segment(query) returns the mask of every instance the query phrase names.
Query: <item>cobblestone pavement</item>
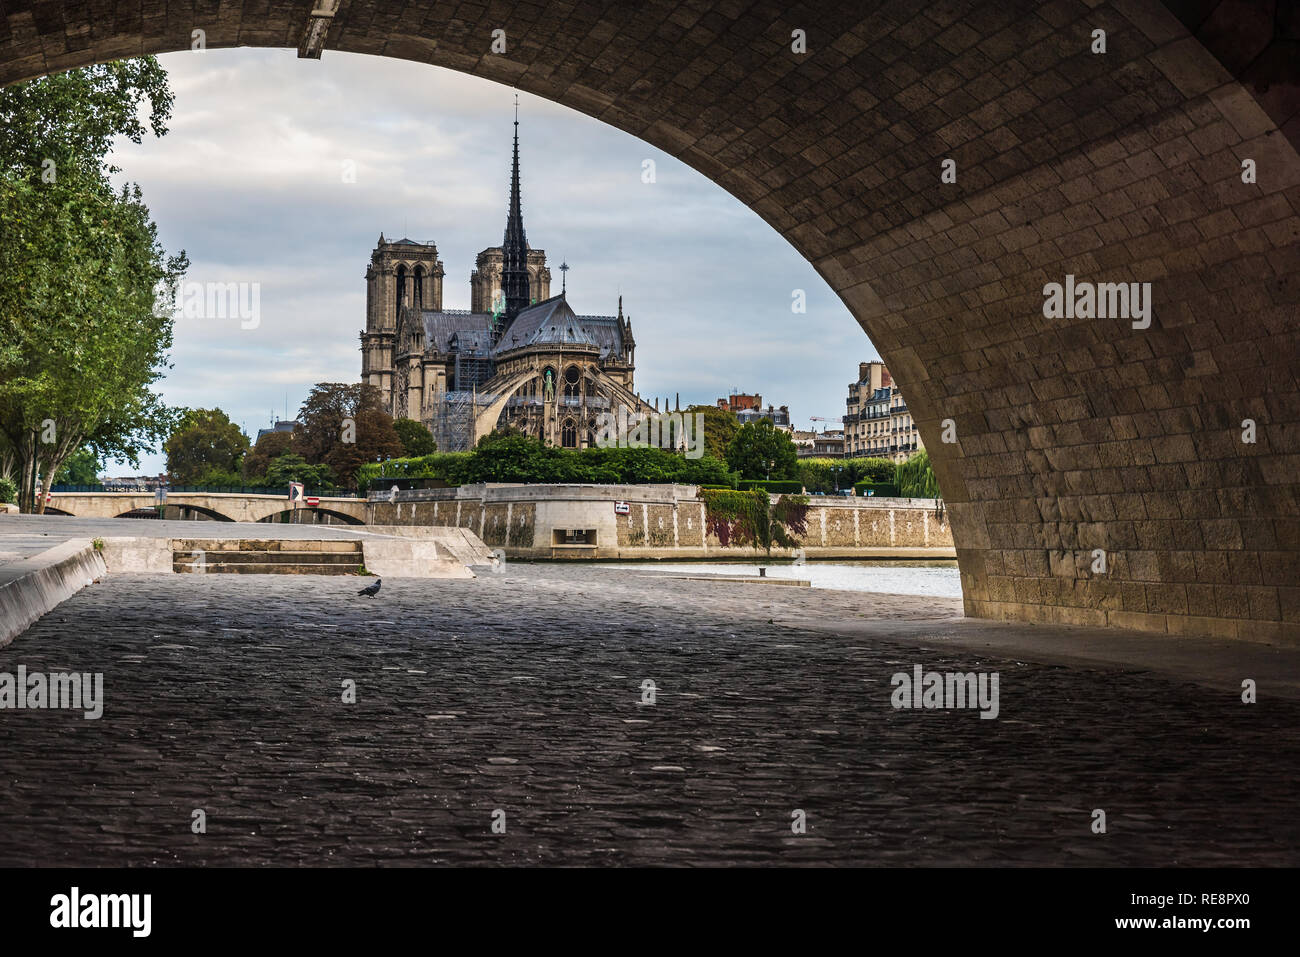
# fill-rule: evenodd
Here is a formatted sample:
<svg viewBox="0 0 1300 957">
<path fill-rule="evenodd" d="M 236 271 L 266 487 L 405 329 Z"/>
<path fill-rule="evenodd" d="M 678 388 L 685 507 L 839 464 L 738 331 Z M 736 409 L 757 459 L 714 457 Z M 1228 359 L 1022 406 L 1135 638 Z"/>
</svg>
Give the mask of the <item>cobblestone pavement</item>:
<svg viewBox="0 0 1300 957">
<path fill-rule="evenodd" d="M 1300 703 L 1262 699 L 1258 705 L 1150 673 L 1025 664 L 887 635 L 951 626 L 960 606 L 952 601 L 668 579 L 621 569 L 515 565 L 470 581 L 386 580 L 378 600 L 357 599 L 355 579 L 266 576 L 118 576 L 80 592 L 0 652 L 0 671 L 103 671 L 106 703 L 100 721 L 65 711 L 0 711 L 0 865 L 496 863 L 506 864 L 1297 865 L 1300 816 L 1295 790 Z M 890 677 L 917 664 L 937 671 L 998 671 L 1001 714 L 983 721 L 975 711 L 893 710 Z M 882 621 L 885 637 L 867 639 L 790 625 L 813 607 Z M 195 808 L 207 812 L 207 834 L 190 833 Z M 1107 834 L 1090 832 L 1095 808 L 1107 811 Z M 640 704 L 645 678 L 658 688 L 654 705 Z M 356 681 L 356 704 L 341 701 L 344 679 Z M 790 829 L 794 810 L 806 812 L 807 834 Z M 491 832 L 496 809 L 505 811 L 506 834 Z"/>
</svg>

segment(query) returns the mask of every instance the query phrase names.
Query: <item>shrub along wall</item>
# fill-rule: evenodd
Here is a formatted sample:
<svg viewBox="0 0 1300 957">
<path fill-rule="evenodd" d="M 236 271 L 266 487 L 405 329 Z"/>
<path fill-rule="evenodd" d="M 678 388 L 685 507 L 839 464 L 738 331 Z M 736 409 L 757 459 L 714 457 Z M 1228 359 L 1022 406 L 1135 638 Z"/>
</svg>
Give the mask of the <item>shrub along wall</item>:
<svg viewBox="0 0 1300 957">
<path fill-rule="evenodd" d="M 738 484 L 739 490 L 745 491 L 762 490 L 772 494 L 801 494 L 804 489 L 800 481 L 769 480 L 741 480 Z"/>
<path fill-rule="evenodd" d="M 440 453 L 414 458 L 395 459 L 363 465 L 359 471 L 359 485 L 366 490 L 380 477 L 440 479 L 451 485 L 492 482 L 611 484 L 711 484 L 734 488 L 735 478 L 722 461 L 706 456 L 694 460 L 669 450 L 653 448 L 592 448 L 575 450 L 546 446 L 534 439 L 521 436 L 506 436 L 488 439 L 472 452 Z"/>
<path fill-rule="evenodd" d="M 893 483 L 867 482 L 861 482 L 854 485 L 854 494 L 860 496 L 871 495 L 875 497 L 899 497 L 899 486 Z"/>
</svg>

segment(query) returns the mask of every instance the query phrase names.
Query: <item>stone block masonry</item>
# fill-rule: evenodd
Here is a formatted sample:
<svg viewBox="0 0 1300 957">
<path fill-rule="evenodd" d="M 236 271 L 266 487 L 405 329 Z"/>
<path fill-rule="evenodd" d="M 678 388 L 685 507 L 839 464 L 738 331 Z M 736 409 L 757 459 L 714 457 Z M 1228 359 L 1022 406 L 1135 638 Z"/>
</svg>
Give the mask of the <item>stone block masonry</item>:
<svg viewBox="0 0 1300 957">
<path fill-rule="evenodd" d="M 705 506 L 696 486 L 664 485 L 613 486 L 480 484 L 457 488 L 374 493 L 368 505 L 372 522 L 395 525 L 452 524 L 478 533 L 489 548 L 503 548 L 508 558 L 545 559 L 739 559 L 768 557 L 766 550 L 732 544 L 725 546 L 708 530 Z M 812 497 L 808 508 L 806 530 L 799 542 L 806 558 L 955 557 L 950 523 L 933 500 Z M 791 558 L 793 550 L 772 548 L 772 557 Z"/>
</svg>

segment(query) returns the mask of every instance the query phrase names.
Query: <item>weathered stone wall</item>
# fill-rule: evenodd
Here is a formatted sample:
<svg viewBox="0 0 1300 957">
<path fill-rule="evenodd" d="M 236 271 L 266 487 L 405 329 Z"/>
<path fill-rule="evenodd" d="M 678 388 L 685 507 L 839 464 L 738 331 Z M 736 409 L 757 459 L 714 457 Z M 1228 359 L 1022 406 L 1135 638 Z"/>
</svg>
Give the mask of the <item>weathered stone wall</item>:
<svg viewBox="0 0 1300 957">
<path fill-rule="evenodd" d="M 724 547 L 715 534 L 704 535 L 707 515 L 694 486 L 654 486 L 478 485 L 459 488 L 400 492 L 392 503 L 382 494 L 370 503 L 374 523 L 395 525 L 448 524 L 476 530 L 485 522 L 484 543 L 515 558 L 640 558 L 677 559 L 765 556 L 768 552 L 732 543 Z M 847 557 L 888 554 L 891 549 L 933 550 L 935 557 L 954 547 L 949 523 L 930 500 L 880 499 L 813 499 L 807 511 L 806 533 L 799 541 L 808 557 Z M 556 547 L 552 536 L 556 529 L 582 529 L 596 532 L 595 549 Z M 615 513 L 615 502 L 626 502 L 627 514 Z M 774 555 L 788 555 L 786 550 L 774 549 Z"/>
</svg>

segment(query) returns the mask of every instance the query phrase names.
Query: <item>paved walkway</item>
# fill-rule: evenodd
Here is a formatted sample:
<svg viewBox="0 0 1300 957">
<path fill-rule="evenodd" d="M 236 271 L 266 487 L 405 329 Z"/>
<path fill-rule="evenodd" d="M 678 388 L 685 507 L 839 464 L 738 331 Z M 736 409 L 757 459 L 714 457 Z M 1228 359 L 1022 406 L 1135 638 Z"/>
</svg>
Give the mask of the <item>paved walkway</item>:
<svg viewBox="0 0 1300 957">
<path fill-rule="evenodd" d="M 1300 864 L 1299 703 L 1271 693 L 1272 674 L 1259 671 L 1260 703 L 1245 706 L 1221 673 L 1181 676 L 1104 662 L 1038 663 L 1003 645 L 1029 641 L 1034 631 L 961 621 L 954 601 L 670 579 L 625 569 L 514 565 L 469 581 L 389 580 L 376 601 L 357 597 L 351 579 L 256 576 L 112 576 L 61 605 L 0 653 L 0 671 L 103 671 L 107 704 L 98 722 L 68 712 L 0 710 L 0 865 L 405 863 L 1283 865 Z M 999 672 L 1000 716 L 984 721 L 972 710 L 894 710 L 890 677 L 918 664 L 927 670 Z M 1089 655 L 1079 629 L 1040 629 L 1037 643 L 1058 639 L 1064 654 Z M 1237 646 L 1242 660 L 1265 661 L 1270 648 Z M 1091 833 L 1093 809 L 1107 811 L 1107 834 Z M 207 834 L 190 833 L 195 808 L 207 813 Z M 342 681 L 356 681 L 356 704 L 340 701 Z M 806 812 L 807 834 L 791 833 L 793 811 Z M 1276 652 L 1276 667 L 1294 673 L 1294 653 Z M 640 704 L 646 678 L 658 686 L 654 705 Z M 497 809 L 505 811 L 506 834 L 490 830 Z"/>
<path fill-rule="evenodd" d="M 11 543 L 30 543 L 33 547 L 43 541 L 46 547 L 66 539 L 123 536 L 159 538 L 261 538 L 318 540 L 354 538 L 366 534 L 366 526 L 256 522 L 235 522 L 108 518 L 81 518 L 70 516 L 27 515 L 0 516 L 0 549 L 8 549 Z"/>
</svg>

